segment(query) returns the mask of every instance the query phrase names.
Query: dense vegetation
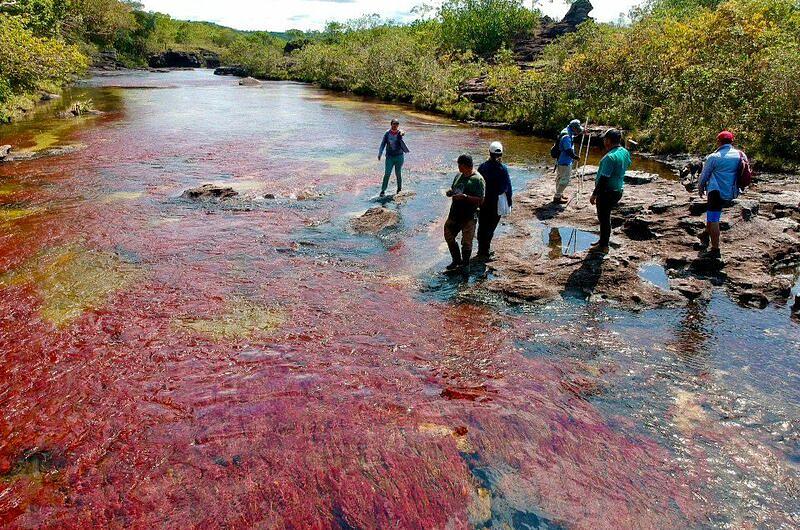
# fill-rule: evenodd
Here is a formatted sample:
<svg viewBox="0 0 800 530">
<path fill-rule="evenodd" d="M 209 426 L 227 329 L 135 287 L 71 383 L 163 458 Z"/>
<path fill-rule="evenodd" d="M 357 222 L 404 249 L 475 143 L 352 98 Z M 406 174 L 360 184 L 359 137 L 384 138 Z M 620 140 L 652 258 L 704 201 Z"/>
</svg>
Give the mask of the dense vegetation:
<svg viewBox="0 0 800 530">
<path fill-rule="evenodd" d="M 794 134 L 795 121 L 800 115 L 800 2 L 796 0 L 650 0 L 634 11 L 626 24 L 585 23 L 578 32 L 561 38 L 548 47 L 533 69 L 520 67 L 509 50 L 517 40 L 531 34 L 540 25 L 540 13 L 527 7 L 522 0 L 446 0 L 440 8 L 420 10 L 416 21 L 402 26 L 371 15 L 345 24 L 332 23 L 322 32 L 291 31 L 281 35 L 237 31 L 211 24 L 176 21 L 165 15 L 144 12 L 134 3 L 118 0 L 0 0 L 0 47 L 0 120 L 30 92 L 53 89 L 86 67 L 87 57 L 103 49 L 115 49 L 127 65 L 142 65 L 148 54 L 169 49 L 206 49 L 220 53 L 225 63 L 239 64 L 258 77 L 310 81 L 329 88 L 413 104 L 459 117 L 508 122 L 519 128 L 549 135 L 571 118 L 589 116 L 596 122 L 618 125 L 633 132 L 646 147 L 663 152 L 709 150 L 716 132 L 723 127 L 737 131 L 750 152 L 766 162 L 800 158 L 800 138 Z M 476 77 L 482 77 L 494 94 L 480 108 L 459 95 L 459 86 Z"/>
</svg>

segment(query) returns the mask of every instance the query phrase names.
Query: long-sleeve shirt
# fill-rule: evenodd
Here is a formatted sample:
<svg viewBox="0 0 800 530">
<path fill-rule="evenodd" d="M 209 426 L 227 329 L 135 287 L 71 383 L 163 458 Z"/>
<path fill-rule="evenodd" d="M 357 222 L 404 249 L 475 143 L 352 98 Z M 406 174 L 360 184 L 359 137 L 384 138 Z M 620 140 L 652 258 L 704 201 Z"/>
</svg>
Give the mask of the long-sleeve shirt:
<svg viewBox="0 0 800 530">
<path fill-rule="evenodd" d="M 507 167 L 497 160 L 487 160 L 478 168 L 478 172 L 482 175 L 486 183 L 485 204 L 491 203 L 496 205 L 498 197 L 503 194 L 506 194 L 509 205 L 512 205 L 513 191 L 511 180 Z"/>
<path fill-rule="evenodd" d="M 727 200 L 732 200 L 739 196 L 739 191 L 737 185 L 737 180 L 742 159 L 745 155 L 731 145 L 724 145 L 707 157 L 700 179 L 700 187 L 708 192 L 713 191 L 718 191 L 722 199 Z"/>
<path fill-rule="evenodd" d="M 574 160 L 578 158 L 574 151 L 574 139 L 571 131 L 567 128 L 561 131 L 560 136 L 559 145 L 560 153 L 558 161 L 558 165 L 567 166 L 571 166 Z"/>
<path fill-rule="evenodd" d="M 379 156 L 383 156 L 385 150 L 387 156 L 394 157 L 402 155 L 410 152 L 404 141 L 402 133 L 398 132 L 394 135 L 390 129 L 384 135 L 379 150 Z"/>
</svg>

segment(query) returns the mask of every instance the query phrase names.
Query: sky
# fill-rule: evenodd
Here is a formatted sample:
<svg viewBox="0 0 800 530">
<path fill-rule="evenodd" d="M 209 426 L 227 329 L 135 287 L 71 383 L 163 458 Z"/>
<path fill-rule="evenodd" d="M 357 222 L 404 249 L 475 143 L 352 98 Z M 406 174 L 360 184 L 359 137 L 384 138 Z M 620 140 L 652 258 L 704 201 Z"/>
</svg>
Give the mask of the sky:
<svg viewBox="0 0 800 530">
<path fill-rule="evenodd" d="M 289 29 L 322 29 L 327 21 L 343 21 L 367 14 L 379 13 L 384 18 L 407 21 L 415 19 L 412 9 L 423 1 L 419 0 L 394 1 L 378 0 L 229 0 L 222 2 L 218 0 L 140 0 L 148 10 L 166 13 L 177 19 L 208 21 L 243 30 L 258 30 L 281 31 Z M 602 21 L 616 21 L 621 13 L 625 13 L 641 0 L 592 0 L 595 9 L 591 16 Z M 541 0 L 538 5 L 545 13 L 555 18 L 562 16 L 568 9 L 566 4 L 558 0 Z M 434 0 L 427 4 L 436 4 Z"/>
</svg>

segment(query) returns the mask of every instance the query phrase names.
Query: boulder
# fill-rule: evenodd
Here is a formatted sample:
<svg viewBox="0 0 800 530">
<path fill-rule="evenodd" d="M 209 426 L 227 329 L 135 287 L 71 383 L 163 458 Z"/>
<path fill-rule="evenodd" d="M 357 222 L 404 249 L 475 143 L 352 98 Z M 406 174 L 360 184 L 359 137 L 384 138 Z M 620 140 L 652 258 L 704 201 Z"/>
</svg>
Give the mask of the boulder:
<svg viewBox="0 0 800 530">
<path fill-rule="evenodd" d="M 710 297 L 711 289 L 711 285 L 709 282 L 700 280 L 693 278 L 682 278 L 670 281 L 670 287 L 689 300 L 705 299 Z"/>
<path fill-rule="evenodd" d="M 169 50 L 161 53 L 148 56 L 148 65 L 152 68 L 200 68 L 202 64 L 200 57 L 195 53 L 189 52 Z"/>
<path fill-rule="evenodd" d="M 3 145 L 1 146 L 0 147 L 0 160 L 2 160 L 6 158 L 9 154 L 13 146 L 9 145 Z"/>
<path fill-rule="evenodd" d="M 670 209 L 675 206 L 674 201 L 666 199 L 662 199 L 650 205 L 649 210 L 656 214 L 661 214 L 666 213 Z"/>
<path fill-rule="evenodd" d="M 630 239 L 637 241 L 643 241 L 655 239 L 659 236 L 652 230 L 650 221 L 640 217 L 635 217 L 624 221 L 623 230 Z"/>
<path fill-rule="evenodd" d="M 738 298 L 739 304 L 743 306 L 760 309 L 764 309 L 768 306 L 769 302 L 768 298 L 763 293 L 752 290 L 740 292 Z"/>
<path fill-rule="evenodd" d="M 210 200 L 223 200 L 237 197 L 240 194 L 230 187 L 226 187 L 213 184 L 205 184 L 199 187 L 187 190 L 182 195 L 182 197 L 187 199 L 199 201 Z"/>
<path fill-rule="evenodd" d="M 246 77 L 248 74 L 246 69 L 241 66 L 236 65 L 232 66 L 224 66 L 216 68 L 213 75 L 225 76 Z"/>
<path fill-rule="evenodd" d="M 252 77 L 247 77 L 240 80 L 239 83 L 240 86 L 253 87 L 257 87 L 261 86 L 262 83 L 258 80 Z"/>
<path fill-rule="evenodd" d="M 269 200 L 274 200 L 276 199 L 276 195 L 272 193 L 266 193 L 263 198 Z"/>
<path fill-rule="evenodd" d="M 399 215 L 396 211 L 387 209 L 382 207 L 375 207 L 369 209 L 361 216 L 352 220 L 352 226 L 356 231 L 361 233 L 376 234 L 387 228 L 397 225 L 399 222 Z"/>
<path fill-rule="evenodd" d="M 58 94 L 50 93 L 43 93 L 40 98 L 43 102 L 51 101 L 56 100 L 61 98 L 62 97 Z"/>
<path fill-rule="evenodd" d="M 626 184 L 635 185 L 641 185 L 650 184 L 654 182 L 658 179 L 658 176 L 654 174 L 651 174 L 640 171 L 628 171 L 625 175 L 624 180 Z"/>
<path fill-rule="evenodd" d="M 791 310 L 794 315 L 796 315 L 800 316 L 800 295 L 796 295 L 795 298 L 794 303 Z"/>
<path fill-rule="evenodd" d="M 740 208 L 742 218 L 747 221 L 751 220 L 758 215 L 759 209 L 760 204 L 758 200 L 744 200 L 738 199 L 734 201 L 734 205 Z"/>
</svg>

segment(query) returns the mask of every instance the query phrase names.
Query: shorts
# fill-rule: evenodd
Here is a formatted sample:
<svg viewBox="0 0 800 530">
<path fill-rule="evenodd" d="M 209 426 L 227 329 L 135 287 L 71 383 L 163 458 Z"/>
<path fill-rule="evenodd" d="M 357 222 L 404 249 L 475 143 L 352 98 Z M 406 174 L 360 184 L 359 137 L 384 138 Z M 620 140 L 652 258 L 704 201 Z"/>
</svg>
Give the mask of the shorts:
<svg viewBox="0 0 800 530">
<path fill-rule="evenodd" d="M 716 190 L 708 192 L 707 201 L 707 222 L 712 223 L 719 223 L 722 215 L 722 210 L 730 205 L 730 201 L 722 199 L 720 192 Z"/>
</svg>

